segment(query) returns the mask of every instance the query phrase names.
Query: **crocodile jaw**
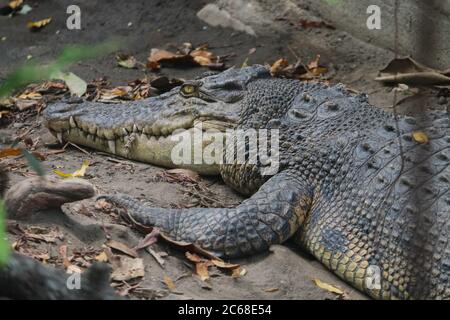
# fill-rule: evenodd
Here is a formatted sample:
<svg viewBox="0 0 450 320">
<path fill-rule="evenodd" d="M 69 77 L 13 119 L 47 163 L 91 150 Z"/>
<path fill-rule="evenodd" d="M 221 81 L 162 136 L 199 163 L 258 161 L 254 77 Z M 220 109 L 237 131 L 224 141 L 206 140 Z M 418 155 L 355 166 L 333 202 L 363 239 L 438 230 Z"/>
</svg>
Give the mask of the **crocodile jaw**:
<svg viewBox="0 0 450 320">
<path fill-rule="evenodd" d="M 200 164 L 175 165 L 171 158 L 172 149 L 179 142 L 172 137 L 181 130 L 188 130 L 192 136 L 195 126 L 201 122 L 203 130 L 214 129 L 222 131 L 229 128 L 234 128 L 237 117 L 238 105 L 221 105 L 217 103 L 207 104 L 200 102 L 180 100 L 176 95 L 166 94 L 166 95 L 125 104 L 107 104 L 87 102 L 79 104 L 58 104 L 49 106 L 44 112 L 45 124 L 50 131 L 60 142 L 67 141 L 134 160 L 170 168 L 174 167 L 191 169 L 201 174 L 214 175 L 219 173 L 218 165 Z M 201 141 L 204 147 L 209 141 Z"/>
<path fill-rule="evenodd" d="M 171 156 L 172 149 L 179 142 L 175 139 L 173 135 L 163 136 L 150 136 L 141 133 L 133 134 L 112 140 L 103 139 L 93 135 L 88 134 L 82 130 L 76 128 L 65 131 L 58 131 L 50 130 L 53 135 L 64 141 L 68 141 L 94 149 L 126 158 L 167 168 L 182 168 L 192 170 L 204 175 L 219 175 L 219 165 L 209 164 L 186 164 L 178 165 L 173 163 Z M 194 129 L 192 128 L 187 130 L 192 137 Z M 203 140 L 203 146 L 207 145 L 209 141 Z M 191 157 L 193 160 L 193 153 Z"/>
</svg>

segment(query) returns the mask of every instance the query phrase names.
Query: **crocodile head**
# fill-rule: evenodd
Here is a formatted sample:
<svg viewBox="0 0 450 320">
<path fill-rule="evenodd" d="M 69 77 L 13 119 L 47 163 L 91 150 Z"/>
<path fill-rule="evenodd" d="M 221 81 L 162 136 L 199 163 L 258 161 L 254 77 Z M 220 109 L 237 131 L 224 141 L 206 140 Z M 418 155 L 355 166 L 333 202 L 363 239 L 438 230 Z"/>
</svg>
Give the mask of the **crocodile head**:
<svg viewBox="0 0 450 320">
<path fill-rule="evenodd" d="M 213 129 L 224 131 L 229 128 L 234 128 L 238 120 L 241 109 L 241 102 L 245 97 L 248 84 L 257 79 L 269 76 L 267 70 L 260 65 L 239 69 L 230 69 L 222 73 L 187 82 L 171 91 L 159 96 L 123 104 L 108 104 L 89 102 L 78 104 L 59 103 L 47 107 L 43 114 L 47 128 L 61 141 L 68 141 L 102 151 L 135 160 L 166 167 L 182 167 L 191 169 L 203 174 L 218 174 L 218 165 L 196 164 L 174 165 L 171 155 L 172 150 L 179 140 L 174 137 L 182 132 L 188 132 L 192 135 L 201 122 L 202 131 Z M 203 140 L 199 142 L 204 145 L 210 142 Z"/>
</svg>

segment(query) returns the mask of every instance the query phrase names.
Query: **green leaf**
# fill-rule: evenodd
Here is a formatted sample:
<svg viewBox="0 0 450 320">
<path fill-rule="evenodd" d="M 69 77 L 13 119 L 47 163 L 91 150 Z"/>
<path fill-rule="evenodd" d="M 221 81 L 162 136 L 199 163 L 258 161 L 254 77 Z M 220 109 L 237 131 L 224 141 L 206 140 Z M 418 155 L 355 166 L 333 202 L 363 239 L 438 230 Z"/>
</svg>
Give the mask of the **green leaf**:
<svg viewBox="0 0 450 320">
<path fill-rule="evenodd" d="M 10 253 L 10 246 L 6 238 L 6 225 L 5 227 L 6 212 L 4 202 L 3 200 L 0 200 L 0 265 L 6 264 L 8 260 Z"/>
<path fill-rule="evenodd" d="M 31 154 L 26 150 L 22 149 L 22 153 L 26 160 L 27 160 L 28 164 L 39 176 L 43 177 L 45 174 L 44 170 L 39 160 L 38 160 Z"/>
<path fill-rule="evenodd" d="M 73 95 L 80 97 L 86 93 L 87 89 L 87 83 L 72 72 L 62 73 L 64 72 L 57 71 L 56 73 L 51 76 L 51 78 L 55 79 L 59 79 L 64 81 L 72 94 Z"/>
</svg>

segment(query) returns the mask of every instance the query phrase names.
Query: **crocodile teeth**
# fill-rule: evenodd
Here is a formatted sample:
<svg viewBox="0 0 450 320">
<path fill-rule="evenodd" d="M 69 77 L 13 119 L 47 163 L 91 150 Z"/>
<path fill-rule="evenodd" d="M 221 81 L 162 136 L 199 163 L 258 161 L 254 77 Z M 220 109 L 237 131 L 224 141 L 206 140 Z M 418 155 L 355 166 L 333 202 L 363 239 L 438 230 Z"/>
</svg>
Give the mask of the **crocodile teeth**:
<svg viewBox="0 0 450 320">
<path fill-rule="evenodd" d="M 71 129 L 72 128 L 76 128 L 77 126 L 75 121 L 73 117 L 74 116 L 70 116 L 69 121 Z"/>
<path fill-rule="evenodd" d="M 133 133 L 137 133 L 138 132 L 138 128 L 136 124 L 134 124 L 133 127 Z"/>
<path fill-rule="evenodd" d="M 116 145 L 115 140 L 108 140 L 108 146 L 110 150 L 113 154 L 116 154 Z"/>
<path fill-rule="evenodd" d="M 57 132 L 56 135 L 58 140 L 61 144 L 63 143 L 63 139 L 62 132 Z"/>
<path fill-rule="evenodd" d="M 129 134 L 126 128 L 122 128 L 122 131 L 125 136 L 127 136 Z"/>
</svg>

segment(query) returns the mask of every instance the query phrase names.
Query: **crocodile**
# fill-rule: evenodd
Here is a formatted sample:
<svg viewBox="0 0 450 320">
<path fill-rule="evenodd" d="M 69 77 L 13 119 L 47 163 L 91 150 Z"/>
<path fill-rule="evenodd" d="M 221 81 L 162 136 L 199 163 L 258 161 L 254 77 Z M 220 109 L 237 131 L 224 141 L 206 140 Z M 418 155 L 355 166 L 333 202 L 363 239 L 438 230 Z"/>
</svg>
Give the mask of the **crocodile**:
<svg viewBox="0 0 450 320">
<path fill-rule="evenodd" d="M 170 156 L 174 143 L 172 137 L 178 129 L 195 130 L 195 124 L 204 123 L 203 130 L 214 128 L 223 131 L 227 128 L 277 130 L 279 135 L 278 172 L 269 175 L 261 173 L 268 163 L 259 158 L 251 163 L 248 156 L 255 147 L 246 142 L 242 148 L 245 152 L 245 161 L 233 160 L 219 164 L 177 165 L 196 170 L 203 174 L 219 174 L 230 187 L 250 197 L 234 208 L 202 208 L 174 209 L 153 207 L 124 194 L 103 195 L 99 196 L 122 209 L 139 224 L 157 227 L 172 238 L 193 243 L 222 257 L 237 258 L 267 251 L 271 245 L 290 241 L 310 253 L 333 273 L 375 299 L 450 299 L 450 293 L 450 165 L 450 121 L 447 112 L 433 111 L 414 117 L 394 115 L 370 104 L 367 95 L 354 93 L 341 84 L 332 85 L 320 82 L 302 82 L 290 79 L 272 78 L 264 67 L 255 65 L 189 81 L 163 95 L 121 105 L 107 105 L 99 103 L 57 104 L 48 107 L 44 113 L 47 127 L 61 140 L 66 140 L 133 159 L 167 167 L 176 167 Z"/>
</svg>

